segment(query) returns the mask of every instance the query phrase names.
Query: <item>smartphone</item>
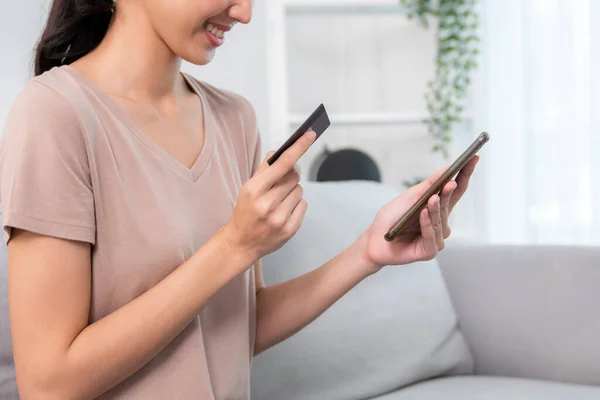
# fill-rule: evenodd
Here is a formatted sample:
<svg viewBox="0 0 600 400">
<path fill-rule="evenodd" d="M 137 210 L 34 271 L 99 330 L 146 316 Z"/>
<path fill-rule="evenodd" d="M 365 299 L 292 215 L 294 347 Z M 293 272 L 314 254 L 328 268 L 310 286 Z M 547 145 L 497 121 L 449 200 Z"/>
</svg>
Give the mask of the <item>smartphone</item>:
<svg viewBox="0 0 600 400">
<path fill-rule="evenodd" d="M 489 140 L 489 134 L 483 131 L 474 142 L 457 159 L 435 182 L 426 193 L 423 194 L 420 199 L 415 202 L 409 209 L 389 230 L 384 236 L 385 240 L 389 242 L 393 241 L 406 224 L 415 214 L 419 212 L 425 207 L 432 196 L 440 193 L 443 188 L 472 158 Z"/>
<path fill-rule="evenodd" d="M 311 129 L 316 133 L 315 141 L 319 138 L 330 125 L 330 121 L 326 110 L 323 104 L 320 104 L 317 108 L 286 142 L 266 161 L 270 166 L 290 147 L 303 135 Z"/>
</svg>

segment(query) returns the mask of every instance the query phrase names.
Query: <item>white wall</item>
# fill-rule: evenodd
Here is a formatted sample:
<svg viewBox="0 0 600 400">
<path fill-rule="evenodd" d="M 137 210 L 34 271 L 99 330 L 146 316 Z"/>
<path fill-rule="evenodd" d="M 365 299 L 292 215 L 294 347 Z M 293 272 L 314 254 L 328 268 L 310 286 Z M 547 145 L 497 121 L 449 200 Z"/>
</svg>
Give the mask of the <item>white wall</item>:
<svg viewBox="0 0 600 400">
<path fill-rule="evenodd" d="M 200 79 L 246 96 L 255 107 L 261 128 L 267 127 L 268 107 L 267 103 L 266 40 L 265 7 L 264 1 L 255 1 L 253 22 L 246 26 L 238 25 L 230 34 L 226 44 L 219 50 L 213 62 L 207 66 L 201 67 L 185 64 L 183 69 Z M 48 6 L 50 0 L 0 0 L 0 47 L 2 54 L 2 61 L 0 65 L 0 133 L 3 129 L 6 117 L 15 98 L 32 76 L 33 49 L 43 27 Z"/>
<path fill-rule="evenodd" d="M 414 21 L 408 20 L 396 0 L 375 0 L 371 3 L 364 0 L 286 0 L 295 6 L 288 14 L 286 31 L 287 41 L 288 102 L 290 111 L 295 116 L 307 116 L 320 102 L 324 103 L 333 119 L 368 114 L 372 117 L 383 114 L 396 118 L 404 119 L 404 123 L 390 124 L 363 123 L 353 126 L 332 122 L 332 126 L 299 162 L 305 172 L 325 147 L 333 151 L 344 148 L 357 148 L 372 156 L 380 167 L 383 182 L 404 191 L 403 182 L 425 177 L 451 162 L 431 150 L 434 143 L 421 121 L 427 114 L 424 95 L 427 90 L 427 83 L 434 75 L 436 48 L 435 25 L 426 30 Z M 472 211 L 483 199 L 476 183 L 453 215 L 455 236 L 473 237 L 486 229 Z M 468 121 L 455 127 L 454 141 L 450 147 L 451 156 L 455 157 L 467 147 L 481 128 L 476 121 Z M 294 120 L 287 128 L 291 133 L 299 122 Z M 318 4 L 332 6 L 319 8 Z"/>
<path fill-rule="evenodd" d="M 48 0 L 0 0 L 0 40 L 0 50 L 3 58 L 0 64 L 0 132 L 3 131 L 5 120 L 9 110 L 15 98 L 33 75 L 32 69 L 33 61 L 33 49 L 43 26 Z"/>
<path fill-rule="evenodd" d="M 325 13 L 291 16 L 288 21 L 287 32 L 288 40 L 289 102 L 291 113 L 307 116 L 320 102 L 324 103 L 331 115 L 342 114 L 355 114 L 402 113 L 425 116 L 425 104 L 423 100 L 426 84 L 433 70 L 434 48 L 434 32 L 422 30 L 399 13 L 389 16 L 377 13 L 372 15 L 356 14 Z M 331 128 L 317 143 L 303 162 L 308 163 L 325 144 L 331 150 L 348 147 L 360 148 L 376 159 L 380 166 L 384 182 L 402 188 L 402 180 L 414 178 L 437 161 L 429 150 L 430 144 L 424 127 L 418 122 L 401 125 L 384 126 L 373 124 L 358 126 L 344 126 L 333 123 Z"/>
</svg>

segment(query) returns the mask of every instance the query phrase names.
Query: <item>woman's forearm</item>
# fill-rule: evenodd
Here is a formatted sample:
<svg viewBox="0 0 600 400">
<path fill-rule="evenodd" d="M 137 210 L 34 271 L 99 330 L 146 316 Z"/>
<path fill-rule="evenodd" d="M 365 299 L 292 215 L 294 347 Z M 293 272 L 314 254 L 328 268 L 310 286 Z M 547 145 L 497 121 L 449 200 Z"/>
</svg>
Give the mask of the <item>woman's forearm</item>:
<svg viewBox="0 0 600 400">
<path fill-rule="evenodd" d="M 252 264 L 252 260 L 248 260 L 228 248 L 225 241 L 217 234 L 189 259 L 156 285 L 134 300 L 82 330 L 69 347 L 60 364 L 62 382 L 57 397 L 75 399 L 94 398 L 116 385 L 139 370 L 171 342 L 198 314 L 200 310 L 214 294 L 248 266 Z"/>
<path fill-rule="evenodd" d="M 376 270 L 375 266 L 366 265 L 362 257 L 363 236 L 350 247 L 316 270 L 285 282 L 261 289 L 257 294 L 257 334 L 255 348 L 256 355 L 293 335 L 313 321 L 345 294 Z"/>
</svg>

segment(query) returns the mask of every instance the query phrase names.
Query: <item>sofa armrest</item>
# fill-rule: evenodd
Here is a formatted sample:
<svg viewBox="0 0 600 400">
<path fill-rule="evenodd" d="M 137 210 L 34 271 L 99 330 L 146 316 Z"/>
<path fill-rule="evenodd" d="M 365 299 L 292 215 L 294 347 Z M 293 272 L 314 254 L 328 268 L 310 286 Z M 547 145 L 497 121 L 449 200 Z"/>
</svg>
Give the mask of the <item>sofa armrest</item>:
<svg viewBox="0 0 600 400">
<path fill-rule="evenodd" d="M 439 262 L 458 316 L 459 323 L 474 356 L 476 374 L 497 375 L 544 379 L 600 386 L 600 247 L 584 247 L 451 245 L 439 255 Z"/>
</svg>

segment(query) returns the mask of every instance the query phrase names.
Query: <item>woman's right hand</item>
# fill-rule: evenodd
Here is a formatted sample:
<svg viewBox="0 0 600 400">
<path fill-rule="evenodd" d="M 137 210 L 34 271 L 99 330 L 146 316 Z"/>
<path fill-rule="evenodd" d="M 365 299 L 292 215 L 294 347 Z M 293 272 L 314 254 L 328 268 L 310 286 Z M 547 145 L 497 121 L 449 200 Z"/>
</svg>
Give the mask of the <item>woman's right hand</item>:
<svg viewBox="0 0 600 400">
<path fill-rule="evenodd" d="M 240 191 L 237 204 L 229 221 L 223 230 L 230 245 L 235 251 L 240 252 L 254 260 L 258 259 L 278 249 L 294 236 L 301 226 L 307 207 L 306 201 L 302 198 L 303 190 L 299 183 L 300 175 L 295 166 L 299 159 L 308 149 L 315 140 L 315 135 L 314 131 L 308 131 L 279 157 L 276 162 L 269 166 L 267 160 L 274 152 L 269 153 L 254 176 L 243 185 Z"/>
</svg>

